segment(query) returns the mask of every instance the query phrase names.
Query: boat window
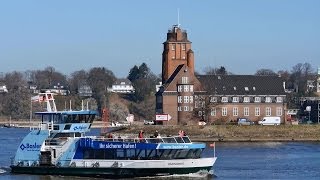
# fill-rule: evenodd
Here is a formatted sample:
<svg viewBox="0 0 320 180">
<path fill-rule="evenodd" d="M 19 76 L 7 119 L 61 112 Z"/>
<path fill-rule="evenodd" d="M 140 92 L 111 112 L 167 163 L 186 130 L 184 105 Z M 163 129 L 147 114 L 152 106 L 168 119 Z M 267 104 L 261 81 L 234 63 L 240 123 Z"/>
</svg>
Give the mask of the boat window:
<svg viewBox="0 0 320 180">
<path fill-rule="evenodd" d="M 135 149 L 127 149 L 126 152 L 126 157 L 129 159 L 136 159 Z"/>
<path fill-rule="evenodd" d="M 185 143 L 191 143 L 190 139 L 188 138 L 190 137 L 185 136 L 183 137 L 182 137 Z"/>
<path fill-rule="evenodd" d="M 116 149 L 116 155 L 118 159 L 124 159 L 125 158 L 124 149 Z"/>
<path fill-rule="evenodd" d="M 59 130 L 59 125 L 54 125 L 53 128 L 53 130 Z"/>
<path fill-rule="evenodd" d="M 115 157 L 115 150 L 113 149 L 106 149 L 105 152 L 105 159 L 114 159 Z"/>
<path fill-rule="evenodd" d="M 176 143 L 175 139 L 172 137 L 166 137 L 162 139 L 164 140 L 163 141 L 166 143 Z"/>
<path fill-rule="evenodd" d="M 184 143 L 183 139 L 181 138 L 183 137 L 174 137 L 177 142 L 180 143 Z"/>
<path fill-rule="evenodd" d="M 104 150 L 95 150 L 95 159 L 104 159 L 105 158 L 104 154 Z"/>
<path fill-rule="evenodd" d="M 187 152 L 188 154 L 189 149 L 182 149 L 178 150 L 178 151 L 175 155 L 174 159 L 185 159 L 187 156 Z"/>
<path fill-rule="evenodd" d="M 137 151 L 137 158 L 140 159 L 145 159 L 146 157 L 146 150 L 145 149 L 141 149 L 141 151 L 140 149 L 138 153 Z"/>
<path fill-rule="evenodd" d="M 64 130 L 68 130 L 72 127 L 71 126 L 70 124 L 66 124 L 64 128 Z"/>
</svg>

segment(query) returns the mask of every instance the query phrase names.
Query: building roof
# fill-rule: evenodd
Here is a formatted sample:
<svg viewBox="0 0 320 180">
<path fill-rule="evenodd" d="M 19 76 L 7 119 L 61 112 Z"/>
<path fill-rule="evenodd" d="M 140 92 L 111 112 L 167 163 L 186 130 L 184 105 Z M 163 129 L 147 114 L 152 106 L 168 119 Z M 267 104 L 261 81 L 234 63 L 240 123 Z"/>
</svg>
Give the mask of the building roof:
<svg viewBox="0 0 320 180">
<path fill-rule="evenodd" d="M 117 79 L 114 84 L 115 85 L 125 84 L 126 85 L 131 85 L 132 84 L 130 80 L 126 78 L 119 78 L 121 79 Z"/>
<path fill-rule="evenodd" d="M 283 80 L 279 77 L 275 76 L 266 76 L 244 75 L 199 75 L 195 77 L 197 77 L 208 94 L 225 95 L 285 95 L 283 84 Z"/>
</svg>

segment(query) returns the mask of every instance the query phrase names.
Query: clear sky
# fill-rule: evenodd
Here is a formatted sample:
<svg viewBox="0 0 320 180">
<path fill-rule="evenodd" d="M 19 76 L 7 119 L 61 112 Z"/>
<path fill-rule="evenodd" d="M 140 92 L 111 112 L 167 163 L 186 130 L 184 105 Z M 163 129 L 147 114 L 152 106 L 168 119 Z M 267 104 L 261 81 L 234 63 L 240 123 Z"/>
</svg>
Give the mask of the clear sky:
<svg viewBox="0 0 320 180">
<path fill-rule="evenodd" d="M 130 68 L 145 62 L 156 75 L 161 73 L 162 44 L 166 39 L 166 33 L 173 24 L 177 24 L 177 9 L 180 9 L 180 23 L 182 28 L 187 30 L 189 39 L 192 43 L 192 48 L 195 54 L 195 65 L 196 71 L 201 72 L 208 66 L 214 67 L 225 66 L 227 70 L 237 74 L 254 74 L 259 68 L 268 68 L 275 71 L 282 70 L 290 70 L 298 63 L 308 62 L 316 69 L 320 64 L 320 0 L 186 0 L 163 0 L 159 1 L 143 0 L 57 0 L 53 1 L 33 0 L 24 1 L 9 0 L 0 2 L 0 72 L 6 73 L 13 71 L 39 70 L 51 65 L 58 71 L 67 75 L 75 71 L 83 69 L 88 70 L 93 67 L 102 66 L 112 70 L 118 78 L 127 76 Z"/>
</svg>

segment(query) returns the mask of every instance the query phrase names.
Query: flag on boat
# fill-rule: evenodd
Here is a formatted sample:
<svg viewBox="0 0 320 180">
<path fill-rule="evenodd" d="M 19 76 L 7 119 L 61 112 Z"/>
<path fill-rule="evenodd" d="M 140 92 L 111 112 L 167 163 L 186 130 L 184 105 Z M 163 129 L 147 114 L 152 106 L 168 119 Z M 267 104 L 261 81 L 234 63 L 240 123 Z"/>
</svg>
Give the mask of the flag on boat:
<svg viewBox="0 0 320 180">
<path fill-rule="evenodd" d="M 215 147 L 215 142 L 211 143 L 208 145 L 211 147 Z"/>
</svg>

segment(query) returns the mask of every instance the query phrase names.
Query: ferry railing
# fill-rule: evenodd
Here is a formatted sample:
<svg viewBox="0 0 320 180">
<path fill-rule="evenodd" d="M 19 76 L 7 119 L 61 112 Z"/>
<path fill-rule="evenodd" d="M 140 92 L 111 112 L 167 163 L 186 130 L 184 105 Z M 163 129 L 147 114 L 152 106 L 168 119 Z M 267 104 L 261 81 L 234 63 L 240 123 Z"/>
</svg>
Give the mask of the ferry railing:
<svg viewBox="0 0 320 180">
<path fill-rule="evenodd" d="M 191 143 L 191 141 L 188 136 L 175 136 L 165 137 L 147 138 L 141 138 L 123 137 L 116 137 L 108 138 L 100 136 L 98 137 L 92 137 L 92 139 L 99 141 L 103 141 L 122 142 L 126 142 L 139 143 L 143 142 L 144 143 Z"/>
</svg>

